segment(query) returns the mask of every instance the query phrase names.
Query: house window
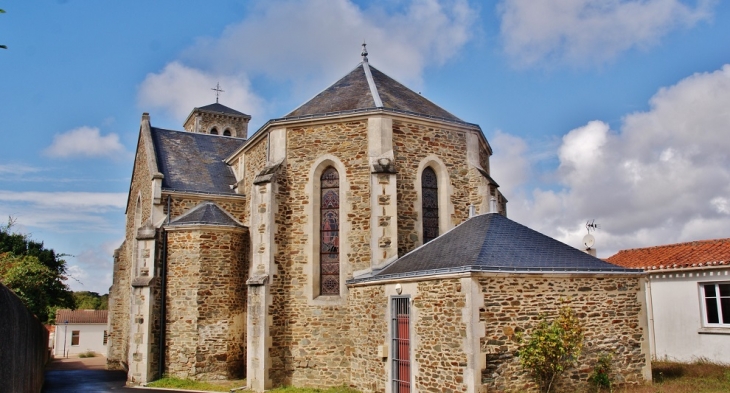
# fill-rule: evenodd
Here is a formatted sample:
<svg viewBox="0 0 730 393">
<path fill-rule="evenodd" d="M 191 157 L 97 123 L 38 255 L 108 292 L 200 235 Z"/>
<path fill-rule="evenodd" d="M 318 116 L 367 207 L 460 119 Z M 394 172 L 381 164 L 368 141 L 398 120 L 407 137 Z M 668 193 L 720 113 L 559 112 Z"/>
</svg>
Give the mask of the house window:
<svg viewBox="0 0 730 393">
<path fill-rule="evenodd" d="M 715 326 L 730 327 L 730 283 L 713 283 L 702 285 L 702 291 L 704 310 L 704 321 L 707 326 Z"/>
<path fill-rule="evenodd" d="M 223 135 L 226 136 L 231 136 L 231 131 L 229 129 L 225 129 L 227 130 L 224 130 Z"/>
<path fill-rule="evenodd" d="M 217 128 L 213 127 L 210 132 L 210 134 L 217 135 L 218 135 L 218 131 Z"/>
<path fill-rule="evenodd" d="M 438 185 L 435 171 L 430 167 L 426 167 L 422 173 L 421 181 L 423 225 L 423 242 L 424 244 L 434 239 L 439 236 L 439 217 L 438 194 Z"/>
<path fill-rule="evenodd" d="M 72 331 L 71 345 L 74 346 L 78 346 L 79 344 L 80 335 L 80 331 Z"/>
<path fill-rule="evenodd" d="M 104 330 L 103 335 L 103 345 L 107 345 L 108 339 L 108 334 L 107 330 Z"/>
<path fill-rule="evenodd" d="M 339 246 L 339 175 L 336 169 L 332 167 L 328 167 L 323 173 L 320 179 L 321 200 L 320 211 L 320 295 L 339 295 L 340 279 Z"/>
<path fill-rule="evenodd" d="M 391 304 L 392 360 L 392 391 L 395 393 L 410 393 L 411 370 L 410 363 L 410 312 L 409 297 L 401 296 L 391 298 Z"/>
</svg>

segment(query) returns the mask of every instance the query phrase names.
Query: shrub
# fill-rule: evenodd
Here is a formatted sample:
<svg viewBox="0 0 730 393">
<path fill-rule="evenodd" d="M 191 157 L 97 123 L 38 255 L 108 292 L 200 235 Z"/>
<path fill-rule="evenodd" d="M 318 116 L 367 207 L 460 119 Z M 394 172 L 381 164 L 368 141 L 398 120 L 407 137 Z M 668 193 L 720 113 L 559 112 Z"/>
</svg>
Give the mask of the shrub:
<svg viewBox="0 0 730 393">
<path fill-rule="evenodd" d="M 596 391 L 600 391 L 605 388 L 612 392 L 612 379 L 611 375 L 612 371 L 612 354 L 604 353 L 599 355 L 598 359 L 589 378 L 589 382 L 596 388 Z"/>
<path fill-rule="evenodd" d="M 522 368 L 529 372 L 538 385 L 541 392 L 549 393 L 557 377 L 566 369 L 574 364 L 582 349 L 583 335 L 583 329 L 573 311 L 570 307 L 566 306 L 561 308 L 556 319 L 550 322 L 543 316 L 538 324 L 530 333 L 526 340 L 522 333 L 517 334 L 520 343 L 518 354 Z"/>
<path fill-rule="evenodd" d="M 80 353 L 79 356 L 81 358 L 86 358 L 95 357 L 96 355 L 94 351 L 88 350 L 88 351 Z"/>
</svg>

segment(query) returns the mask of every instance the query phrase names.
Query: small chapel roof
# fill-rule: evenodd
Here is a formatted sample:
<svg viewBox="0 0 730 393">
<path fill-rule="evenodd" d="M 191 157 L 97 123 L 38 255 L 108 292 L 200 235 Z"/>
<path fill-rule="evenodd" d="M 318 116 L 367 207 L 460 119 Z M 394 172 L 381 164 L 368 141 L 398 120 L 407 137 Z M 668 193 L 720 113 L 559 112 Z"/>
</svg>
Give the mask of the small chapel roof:
<svg viewBox="0 0 730 393">
<path fill-rule="evenodd" d="M 171 221 L 168 226 L 206 225 L 226 226 L 235 227 L 244 227 L 240 223 L 233 218 L 215 203 L 211 201 L 204 201 L 199 204 L 185 213 Z"/>
<path fill-rule="evenodd" d="M 453 121 L 462 122 L 462 120 L 375 68 L 369 65 L 364 43 L 363 45 L 362 61 L 352 71 L 320 93 L 285 116 L 285 118 L 292 118 L 342 112 L 381 108 L 394 111 Z"/>
<path fill-rule="evenodd" d="M 237 183 L 232 169 L 222 161 L 234 151 L 245 143 L 244 139 L 198 133 L 175 131 L 152 127 L 150 129 L 159 172 L 163 174 L 162 188 L 168 190 L 188 192 L 219 194 L 236 194 L 229 186 Z"/>
<path fill-rule="evenodd" d="M 212 104 L 201 107 L 194 108 L 193 112 L 198 111 L 217 113 L 246 117 L 250 119 L 251 116 L 228 107 L 217 102 Z"/>
<path fill-rule="evenodd" d="M 414 276 L 428 276 L 442 274 L 464 272 L 542 273 L 641 273 L 641 271 L 613 265 L 495 213 L 489 213 L 473 217 L 446 233 L 405 255 L 383 269 L 367 277 L 357 278 L 350 282 L 360 282 Z"/>
</svg>

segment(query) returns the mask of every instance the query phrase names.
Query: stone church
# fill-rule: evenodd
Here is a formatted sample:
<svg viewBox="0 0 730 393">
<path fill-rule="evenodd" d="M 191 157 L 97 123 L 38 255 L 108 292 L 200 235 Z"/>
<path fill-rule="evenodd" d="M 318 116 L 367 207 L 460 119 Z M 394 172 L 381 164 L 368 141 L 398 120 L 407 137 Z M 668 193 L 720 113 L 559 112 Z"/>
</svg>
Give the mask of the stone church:
<svg viewBox="0 0 730 393">
<path fill-rule="evenodd" d="M 464 121 L 371 66 L 363 46 L 362 60 L 351 72 L 299 107 L 248 135 L 250 116 L 218 103 L 193 109 L 180 131 L 155 128 L 146 112 L 142 117 L 126 212 L 126 239 L 114 254 L 114 280 L 110 292 L 108 368 L 128 370 L 128 384 L 143 384 L 165 375 L 196 379 L 244 378 L 254 392 L 285 385 L 323 387 L 345 384 L 365 392 L 455 391 L 468 392 L 535 388 L 517 360 L 515 334 L 566 303 L 575 309 L 586 327 L 586 345 L 592 349 L 582 355 L 583 368 L 574 371 L 566 383 L 585 384 L 588 368 L 602 351 L 616 352 L 621 381 L 631 383 L 650 378 L 642 272 L 608 264 L 505 218 L 507 201 L 490 175 L 491 147 L 478 125 Z"/>
</svg>

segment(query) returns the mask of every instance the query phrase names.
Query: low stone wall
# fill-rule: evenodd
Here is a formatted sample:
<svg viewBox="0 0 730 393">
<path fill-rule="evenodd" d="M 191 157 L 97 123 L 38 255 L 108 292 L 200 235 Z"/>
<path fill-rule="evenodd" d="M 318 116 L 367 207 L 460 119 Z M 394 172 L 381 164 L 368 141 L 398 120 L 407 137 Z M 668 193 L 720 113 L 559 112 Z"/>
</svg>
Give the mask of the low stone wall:
<svg viewBox="0 0 730 393">
<path fill-rule="evenodd" d="M 482 372 L 482 382 L 487 391 L 536 391 L 536 387 L 528 374 L 521 369 L 517 355 L 518 344 L 515 333 L 532 329 L 539 321 L 543 314 L 553 318 L 563 305 L 570 306 L 576 313 L 584 329 L 584 348 L 575 368 L 566 370 L 562 376 L 557 387 L 562 391 L 576 391 L 587 387 L 587 380 L 599 355 L 603 353 L 613 354 L 614 379 L 619 383 L 638 384 L 650 377 L 645 306 L 643 300 L 641 277 L 636 275 L 595 277 L 539 276 L 520 276 L 480 277 L 479 281 L 484 299 L 484 307 L 480 310 L 479 318 L 485 327 L 485 335 L 481 340 L 480 347 L 486 358 L 486 368 Z"/>
<path fill-rule="evenodd" d="M 0 319 L 0 392 L 40 392 L 44 381 L 44 368 L 48 358 L 48 343 L 49 333 L 37 318 L 27 310 L 18 297 L 8 288 L 0 283 L 0 308 L 2 315 Z"/>
</svg>

